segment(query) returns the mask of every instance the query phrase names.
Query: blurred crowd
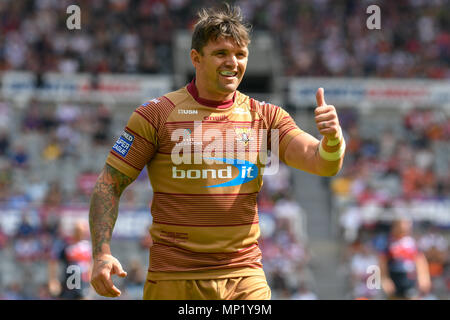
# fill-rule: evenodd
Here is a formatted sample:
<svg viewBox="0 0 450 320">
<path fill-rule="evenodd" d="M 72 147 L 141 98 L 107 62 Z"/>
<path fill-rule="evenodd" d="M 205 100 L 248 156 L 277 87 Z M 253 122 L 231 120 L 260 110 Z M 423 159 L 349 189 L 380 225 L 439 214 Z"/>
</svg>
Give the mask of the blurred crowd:
<svg viewBox="0 0 450 320">
<path fill-rule="evenodd" d="M 318 298 L 315 292 L 316 281 L 311 270 L 311 254 L 308 244 L 306 224 L 306 214 L 298 201 L 292 188 L 294 184 L 292 172 L 286 165 L 280 163 L 278 174 L 265 176 L 263 187 L 258 197 L 258 205 L 261 229 L 260 246 L 263 253 L 263 265 L 265 273 L 272 291 L 272 299 L 295 300 L 314 300 Z"/>
<path fill-rule="evenodd" d="M 0 124 L 0 201 L 3 205 L 19 207 L 25 207 L 29 205 L 50 207 L 59 207 L 62 203 L 86 201 L 89 191 L 96 178 L 92 170 L 99 170 L 95 166 L 95 154 L 88 157 L 88 148 L 98 148 L 105 147 L 110 144 L 113 138 L 110 130 L 111 122 L 111 117 L 109 109 L 103 105 L 86 106 L 66 104 L 45 104 L 32 100 L 22 111 L 12 104 L 7 102 L 0 102 L 0 109 L 7 120 Z M 64 170 L 72 162 L 78 162 L 78 167 Z"/>
<path fill-rule="evenodd" d="M 9 299 L 21 299 L 54 298 L 58 290 L 59 277 L 64 275 L 63 268 L 58 269 L 54 266 L 66 263 L 69 255 L 63 255 L 65 248 L 73 244 L 73 236 L 62 231 L 62 207 L 79 207 L 87 212 L 91 191 L 116 136 L 120 131 L 123 123 L 115 118 L 108 105 L 97 104 L 44 103 L 32 100 L 23 108 L 7 101 L 0 101 L 0 268 L 2 272 L 0 279 L 0 298 Z M 137 180 L 124 194 L 122 203 L 124 207 L 132 203 L 135 209 L 148 208 L 151 193 L 145 175 L 141 175 Z M 83 244 L 74 250 L 76 257 L 82 251 L 86 261 L 87 239 L 85 233 Z M 53 272 L 47 271 L 51 264 Z M 114 121 L 119 121 L 118 125 L 114 126 Z"/>
<path fill-rule="evenodd" d="M 285 76 L 344 76 L 363 77 L 367 76 L 390 77 L 449 78 L 450 36 L 449 3 L 444 0 L 361 1 L 301 0 L 242 0 L 236 1 L 255 30 L 265 30 L 274 35 L 282 57 Z M 189 0 L 51 0 L 17 1 L 0 1 L 0 37 L 6 41 L 0 41 L 0 70 L 26 70 L 38 73 L 53 71 L 61 72 L 114 73 L 173 73 L 173 68 L 171 40 L 176 30 L 192 28 L 197 10 L 202 7 L 217 4 L 223 1 Z M 376 3 L 381 9 L 381 30 L 370 30 L 366 27 L 367 7 Z M 81 9 L 81 30 L 67 30 L 66 21 L 69 16 L 66 12 L 67 6 L 77 4 Z"/>
<path fill-rule="evenodd" d="M 347 246 L 344 261 L 349 267 L 349 283 L 353 297 L 379 298 L 382 292 L 378 290 L 369 290 L 366 283 L 371 274 L 366 268 L 374 265 L 378 265 L 385 249 L 385 244 L 390 238 L 390 232 L 395 221 L 399 219 L 409 219 L 413 224 L 410 233 L 410 246 L 423 253 L 427 259 L 433 285 L 430 291 L 421 298 L 441 298 L 448 299 L 450 295 L 450 277 L 449 232 L 448 207 L 450 199 L 450 116 L 444 109 L 412 109 L 402 114 L 394 126 L 381 132 L 362 132 L 362 124 L 354 108 L 343 119 L 347 140 L 347 149 L 343 172 L 332 180 L 331 186 L 339 216 L 339 223 L 343 238 Z M 419 214 L 418 208 L 426 208 L 428 214 Z M 436 214 L 440 209 L 440 216 Z"/>
</svg>

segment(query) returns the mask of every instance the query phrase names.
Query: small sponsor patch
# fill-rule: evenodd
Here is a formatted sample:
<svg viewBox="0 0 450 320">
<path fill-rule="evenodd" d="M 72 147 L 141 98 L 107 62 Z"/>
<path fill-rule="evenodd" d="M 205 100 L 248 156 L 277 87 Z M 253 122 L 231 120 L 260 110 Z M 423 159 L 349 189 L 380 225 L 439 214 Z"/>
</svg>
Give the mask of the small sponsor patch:
<svg viewBox="0 0 450 320">
<path fill-rule="evenodd" d="M 157 103 L 162 102 L 160 100 L 155 98 L 140 105 L 140 107 L 147 107 L 152 105 L 152 103 L 155 104 L 159 104 Z"/>
<path fill-rule="evenodd" d="M 118 153 L 123 157 L 125 157 L 130 149 L 132 144 L 134 140 L 134 136 L 131 134 L 125 131 L 123 131 L 122 135 L 119 137 L 112 149 Z"/>
<path fill-rule="evenodd" d="M 234 108 L 234 109 L 232 113 L 235 114 L 247 114 L 248 112 L 247 110 L 241 107 L 238 107 Z"/>
<path fill-rule="evenodd" d="M 198 114 L 198 110 L 194 109 L 178 109 L 178 114 L 185 114 L 189 115 L 194 114 Z"/>
</svg>

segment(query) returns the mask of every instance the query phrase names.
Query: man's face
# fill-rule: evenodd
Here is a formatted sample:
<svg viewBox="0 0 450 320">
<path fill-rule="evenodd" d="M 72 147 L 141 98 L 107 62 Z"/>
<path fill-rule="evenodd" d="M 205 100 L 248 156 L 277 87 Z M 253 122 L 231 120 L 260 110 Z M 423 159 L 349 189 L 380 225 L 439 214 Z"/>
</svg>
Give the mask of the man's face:
<svg viewBox="0 0 450 320">
<path fill-rule="evenodd" d="M 412 225 L 411 221 L 405 219 L 405 220 L 396 221 L 394 224 L 394 227 L 393 231 L 394 235 L 399 237 L 404 236 L 410 235 L 412 231 Z"/>
<path fill-rule="evenodd" d="M 191 52 L 191 58 L 196 70 L 197 85 L 200 95 L 207 99 L 216 100 L 230 99 L 238 87 L 242 79 L 246 69 L 248 58 L 248 46 L 240 47 L 232 38 L 226 38 L 220 37 L 215 41 L 210 40 L 202 49 L 202 53 L 198 52 L 194 49 Z"/>
</svg>

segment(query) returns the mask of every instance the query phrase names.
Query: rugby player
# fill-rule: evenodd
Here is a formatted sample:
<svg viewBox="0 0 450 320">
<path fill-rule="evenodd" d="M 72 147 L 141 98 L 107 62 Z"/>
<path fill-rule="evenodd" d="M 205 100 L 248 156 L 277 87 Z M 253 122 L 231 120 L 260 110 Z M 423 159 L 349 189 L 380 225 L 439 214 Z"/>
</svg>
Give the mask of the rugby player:
<svg viewBox="0 0 450 320">
<path fill-rule="evenodd" d="M 194 29 L 190 57 L 195 70 L 195 77 L 190 83 L 178 90 L 153 99 L 135 109 L 121 135 L 108 155 L 105 166 L 99 176 L 91 198 L 90 223 L 94 262 L 91 284 L 99 295 L 117 298 L 121 293 L 111 279 L 111 275 L 126 276 L 121 264 L 111 253 L 110 242 L 118 211 L 120 197 L 125 188 L 136 179 L 146 165 L 153 190 L 151 210 L 153 220 L 150 230 L 153 243 L 150 249 L 149 269 L 143 292 L 143 299 L 270 299 L 271 293 L 262 266 L 262 254 L 258 245 L 259 229 L 257 207 L 257 195 L 262 185 L 263 170 L 267 163 L 261 155 L 270 149 L 278 158 L 291 167 L 321 176 L 332 176 L 339 172 L 343 160 L 345 145 L 335 108 L 325 102 L 323 89 L 319 87 L 316 96 L 315 122 L 323 138 L 319 140 L 299 128 L 287 112 L 280 107 L 252 99 L 237 90 L 246 70 L 249 52 L 250 28 L 243 20 L 239 8 L 227 6 L 223 9 L 202 9 Z"/>
</svg>

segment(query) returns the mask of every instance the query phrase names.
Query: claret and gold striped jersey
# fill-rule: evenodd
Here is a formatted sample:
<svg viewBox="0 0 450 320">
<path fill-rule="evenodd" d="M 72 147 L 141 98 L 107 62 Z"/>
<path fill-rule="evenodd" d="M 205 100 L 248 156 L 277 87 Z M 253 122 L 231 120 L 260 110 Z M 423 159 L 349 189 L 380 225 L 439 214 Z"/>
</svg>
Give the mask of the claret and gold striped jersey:
<svg viewBox="0 0 450 320">
<path fill-rule="evenodd" d="M 263 274 L 260 249 L 257 241 L 260 234 L 257 209 L 257 195 L 262 185 L 262 174 L 267 161 L 267 150 L 276 146 L 279 150 L 279 158 L 283 160 L 286 147 L 291 139 L 302 132 L 286 111 L 279 107 L 252 99 L 237 91 L 232 100 L 219 103 L 199 98 L 194 80 L 187 86 L 141 105 L 132 114 L 124 130 L 111 150 L 106 162 L 129 177 L 135 179 L 146 165 L 154 194 L 151 209 L 153 220 L 150 230 L 153 242 L 150 252 L 149 279 L 155 280 L 198 279 L 210 279 Z"/>
</svg>

